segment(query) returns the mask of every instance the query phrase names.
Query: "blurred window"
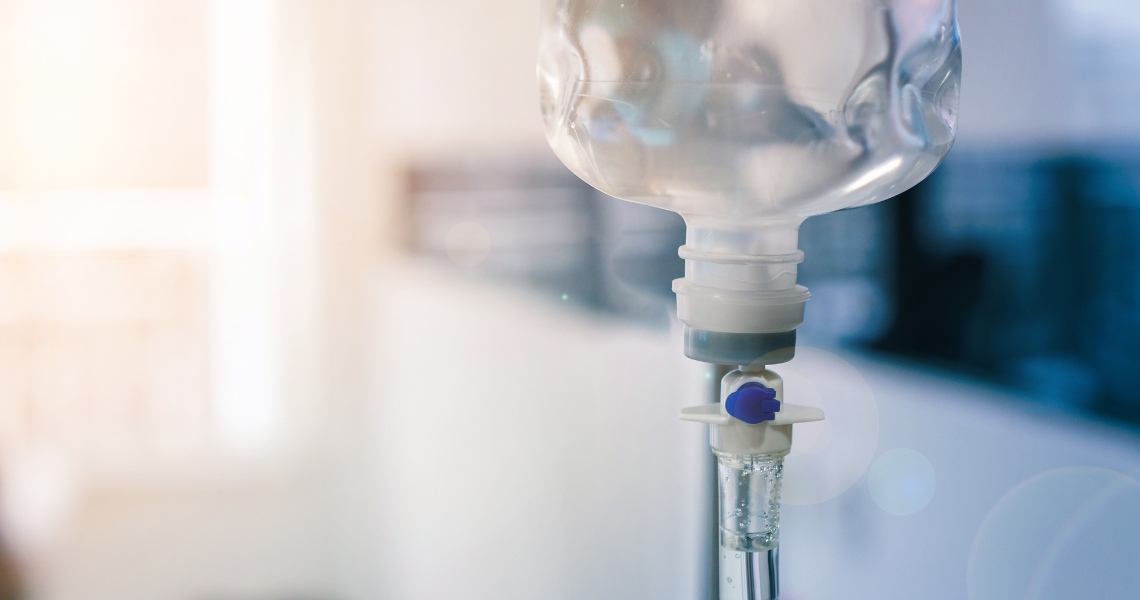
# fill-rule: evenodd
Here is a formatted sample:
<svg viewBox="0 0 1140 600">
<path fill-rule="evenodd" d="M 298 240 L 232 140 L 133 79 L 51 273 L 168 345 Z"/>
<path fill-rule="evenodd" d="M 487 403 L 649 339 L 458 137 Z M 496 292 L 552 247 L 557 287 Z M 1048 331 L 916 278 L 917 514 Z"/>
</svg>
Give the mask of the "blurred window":
<svg viewBox="0 0 1140 600">
<path fill-rule="evenodd" d="M 277 89 L 296 88 L 303 69 L 276 69 L 276 25 L 273 1 L 145 0 L 0 0 L 0 279 L 0 449 L 47 443 L 73 450 L 85 459 L 201 454 L 215 447 L 269 448 L 282 430 L 278 274 L 286 257 L 301 261 L 312 248 L 281 232 L 279 223 L 289 223 L 290 235 L 312 240 L 311 190 L 305 186 L 311 137 L 280 130 L 307 127 L 307 104 L 278 110 Z M 303 287 L 310 278 L 294 265 L 290 285 Z"/>
<path fill-rule="evenodd" d="M 208 91 L 208 0 L 0 0 L 0 139 L 0 189 L 186 187 L 205 187 L 208 183 L 209 126 Z"/>
<path fill-rule="evenodd" d="M 198 442 L 206 432 L 206 332 L 205 261 L 203 255 L 190 252 L 133 250 L 128 251 L 0 253 L 0 436 L 7 441 L 64 444 L 80 441 L 101 449 L 110 444 L 172 448 Z"/>
</svg>

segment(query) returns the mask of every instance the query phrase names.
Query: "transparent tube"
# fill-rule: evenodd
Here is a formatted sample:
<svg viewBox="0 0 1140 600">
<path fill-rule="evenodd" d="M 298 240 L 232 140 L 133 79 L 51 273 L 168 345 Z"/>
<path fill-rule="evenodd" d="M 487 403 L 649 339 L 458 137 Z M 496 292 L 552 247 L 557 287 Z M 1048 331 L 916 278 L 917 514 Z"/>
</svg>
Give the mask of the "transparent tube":
<svg viewBox="0 0 1140 600">
<path fill-rule="evenodd" d="M 727 550 L 750 552 L 765 552 L 777 546 L 778 540 L 781 481 L 784 456 L 768 455 L 742 456 L 716 452 L 718 458 L 719 484 L 720 538 L 721 546 Z"/>
<path fill-rule="evenodd" d="M 714 451 L 718 459 L 718 477 L 719 499 L 718 517 L 720 544 L 720 600 L 777 600 L 779 595 L 778 570 L 779 518 L 783 462 L 784 455 L 736 455 Z"/>
</svg>

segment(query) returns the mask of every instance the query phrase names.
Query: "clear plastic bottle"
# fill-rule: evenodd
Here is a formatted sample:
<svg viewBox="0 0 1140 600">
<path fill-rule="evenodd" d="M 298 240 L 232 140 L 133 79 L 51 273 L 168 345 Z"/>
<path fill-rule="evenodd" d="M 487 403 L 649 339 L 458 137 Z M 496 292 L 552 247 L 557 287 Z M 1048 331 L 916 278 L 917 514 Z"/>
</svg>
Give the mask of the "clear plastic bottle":
<svg viewBox="0 0 1140 600">
<path fill-rule="evenodd" d="M 750 220 L 801 218 L 885 199 L 920 182 L 951 148 L 957 116 L 960 53 L 952 3 L 939 0 L 548 0 L 539 71 L 543 114 L 548 138 L 557 155 L 587 182 L 616 197 L 652 204 L 688 215 Z"/>
<path fill-rule="evenodd" d="M 917 184 L 937 166 L 954 143 L 961 63 L 955 0 L 545 0 L 538 66 L 542 112 L 550 145 L 563 162 L 584 180 L 609 195 L 682 213 L 689 227 L 686 280 L 677 287 L 681 320 L 695 330 L 735 334 L 787 332 L 800 325 L 806 290 L 795 285 L 799 226 L 806 217 L 887 199 Z M 799 312 L 780 312 L 772 306 L 799 306 Z"/>
</svg>

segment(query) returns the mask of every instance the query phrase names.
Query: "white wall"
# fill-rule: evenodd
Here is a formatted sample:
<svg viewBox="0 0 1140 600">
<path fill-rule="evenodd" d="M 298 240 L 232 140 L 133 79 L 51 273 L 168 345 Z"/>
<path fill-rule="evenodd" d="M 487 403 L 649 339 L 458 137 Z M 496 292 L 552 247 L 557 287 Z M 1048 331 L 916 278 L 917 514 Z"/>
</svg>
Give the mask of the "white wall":
<svg viewBox="0 0 1140 600">
<path fill-rule="evenodd" d="M 375 142 L 396 151 L 418 154 L 496 148 L 509 151 L 519 148 L 540 148 L 545 143 L 539 115 L 535 71 L 540 3 L 536 0 L 444 0 L 429 2 L 378 1 L 372 36 L 376 43 L 375 114 Z"/>
<path fill-rule="evenodd" d="M 964 57 L 959 141 L 966 145 L 1058 144 L 1091 141 L 1125 141 L 1140 137 L 1140 103 L 1135 102 L 1136 81 L 1140 79 L 1140 6 L 1130 0 L 959 0 Z"/>
<path fill-rule="evenodd" d="M 1053 21 L 1048 0 L 960 0 L 959 6 L 964 58 L 959 140 L 965 144 L 1013 144 L 1058 141 L 1072 135 L 1071 106 L 1072 99 L 1067 86 L 1069 80 L 1062 61 L 1064 49 Z"/>
</svg>

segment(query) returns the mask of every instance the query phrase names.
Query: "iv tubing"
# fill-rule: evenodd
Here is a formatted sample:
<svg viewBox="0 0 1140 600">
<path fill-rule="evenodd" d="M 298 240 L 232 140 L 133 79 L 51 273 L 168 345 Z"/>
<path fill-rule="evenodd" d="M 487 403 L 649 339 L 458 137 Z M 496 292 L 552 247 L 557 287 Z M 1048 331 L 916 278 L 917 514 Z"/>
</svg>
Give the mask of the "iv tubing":
<svg viewBox="0 0 1140 600">
<path fill-rule="evenodd" d="M 783 378 L 758 363 L 725 374 L 721 381 L 721 403 L 684 408 L 681 413 L 682 420 L 709 424 L 710 430 L 709 444 L 717 460 L 717 523 L 719 543 L 719 600 L 779 600 L 778 561 L 780 503 L 784 459 L 791 450 L 793 424 L 824 420 L 825 416 L 820 409 L 783 403 Z"/>
<path fill-rule="evenodd" d="M 778 570 L 778 546 L 766 552 L 750 552 L 745 554 L 745 600 L 778 600 L 779 593 Z"/>
</svg>

